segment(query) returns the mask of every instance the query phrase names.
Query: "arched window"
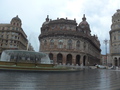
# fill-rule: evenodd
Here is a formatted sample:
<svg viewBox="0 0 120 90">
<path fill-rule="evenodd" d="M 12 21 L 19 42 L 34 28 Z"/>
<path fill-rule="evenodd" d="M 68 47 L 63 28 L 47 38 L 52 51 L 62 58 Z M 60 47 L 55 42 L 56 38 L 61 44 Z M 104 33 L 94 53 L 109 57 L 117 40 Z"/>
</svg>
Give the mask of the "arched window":
<svg viewBox="0 0 120 90">
<path fill-rule="evenodd" d="M 45 39 L 44 43 L 45 47 L 47 45 L 47 41 Z"/>
<path fill-rule="evenodd" d="M 51 53 L 49 53 L 49 56 L 50 60 L 53 60 L 53 54 Z"/>
<path fill-rule="evenodd" d="M 80 49 L 80 41 L 77 41 L 76 44 L 76 49 Z"/>
<path fill-rule="evenodd" d="M 60 25 L 60 29 L 63 29 L 63 25 Z"/>
<path fill-rule="evenodd" d="M 84 42 L 84 49 L 86 49 L 86 42 Z"/>
<path fill-rule="evenodd" d="M 63 48 L 63 40 L 59 40 L 58 44 L 58 48 Z"/>
<path fill-rule="evenodd" d="M 50 41 L 50 48 L 53 48 L 54 46 L 54 40 L 52 38 Z"/>
<path fill-rule="evenodd" d="M 114 36 L 114 40 L 116 40 L 116 36 Z"/>
<path fill-rule="evenodd" d="M 72 40 L 68 40 L 68 49 L 72 49 Z"/>
</svg>

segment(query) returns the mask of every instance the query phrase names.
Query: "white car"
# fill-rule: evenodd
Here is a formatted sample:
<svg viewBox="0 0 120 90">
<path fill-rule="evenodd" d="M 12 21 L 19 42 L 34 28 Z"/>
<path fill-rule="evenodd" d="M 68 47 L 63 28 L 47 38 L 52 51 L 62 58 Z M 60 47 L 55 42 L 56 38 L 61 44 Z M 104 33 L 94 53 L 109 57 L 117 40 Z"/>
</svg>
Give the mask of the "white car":
<svg viewBox="0 0 120 90">
<path fill-rule="evenodd" d="M 106 66 L 100 65 L 96 65 L 97 68 L 106 69 Z"/>
</svg>

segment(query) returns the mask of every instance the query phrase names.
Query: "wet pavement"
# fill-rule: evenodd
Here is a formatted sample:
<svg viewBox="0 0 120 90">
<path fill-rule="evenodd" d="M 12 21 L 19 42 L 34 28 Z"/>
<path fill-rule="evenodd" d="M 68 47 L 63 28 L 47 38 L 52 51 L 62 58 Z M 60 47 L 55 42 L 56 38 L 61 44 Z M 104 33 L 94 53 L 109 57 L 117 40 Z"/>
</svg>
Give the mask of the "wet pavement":
<svg viewBox="0 0 120 90">
<path fill-rule="evenodd" d="M 86 70 L 78 72 L 64 72 L 58 73 L 60 72 L 55 73 L 54 71 L 54 73 L 48 72 L 50 73 L 41 72 L 37 72 L 19 71 L 0 71 L 0 90 L 120 90 L 120 71 L 113 70 L 101 69 L 86 69 Z"/>
</svg>

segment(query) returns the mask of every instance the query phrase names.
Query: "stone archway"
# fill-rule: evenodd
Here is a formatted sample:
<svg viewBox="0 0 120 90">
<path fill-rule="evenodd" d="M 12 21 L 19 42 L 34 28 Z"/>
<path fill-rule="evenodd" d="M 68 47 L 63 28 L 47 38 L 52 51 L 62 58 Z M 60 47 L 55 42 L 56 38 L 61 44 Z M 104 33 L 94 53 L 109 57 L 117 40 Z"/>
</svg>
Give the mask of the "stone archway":
<svg viewBox="0 0 120 90">
<path fill-rule="evenodd" d="M 61 65 L 63 60 L 63 56 L 60 52 L 58 55 L 57 53 L 57 63 L 60 64 L 61 62 Z"/>
<path fill-rule="evenodd" d="M 50 60 L 53 60 L 53 54 L 51 53 L 49 53 L 49 56 Z"/>
<path fill-rule="evenodd" d="M 76 65 L 79 65 L 80 67 L 80 55 L 77 55 L 76 58 Z"/>
<path fill-rule="evenodd" d="M 117 58 L 115 56 L 114 61 L 114 65 L 117 66 L 118 64 L 117 62 Z"/>
<path fill-rule="evenodd" d="M 120 66 L 120 57 L 119 60 L 118 66 Z"/>
<path fill-rule="evenodd" d="M 86 64 L 85 61 L 86 63 L 86 56 L 83 56 L 83 66 L 87 65 Z"/>
<path fill-rule="evenodd" d="M 70 54 L 67 55 L 66 66 L 68 64 L 72 65 L 72 55 Z"/>
</svg>

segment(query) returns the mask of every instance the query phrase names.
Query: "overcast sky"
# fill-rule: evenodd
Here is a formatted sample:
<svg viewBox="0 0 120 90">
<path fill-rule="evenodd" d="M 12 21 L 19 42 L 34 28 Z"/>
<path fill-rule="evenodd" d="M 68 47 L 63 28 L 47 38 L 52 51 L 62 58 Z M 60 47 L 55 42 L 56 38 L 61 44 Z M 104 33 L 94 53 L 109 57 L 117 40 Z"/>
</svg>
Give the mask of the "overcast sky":
<svg viewBox="0 0 120 90">
<path fill-rule="evenodd" d="M 22 27 L 28 38 L 35 50 L 35 51 L 39 51 L 39 42 L 38 37 L 41 32 L 40 33 L 40 29 L 48 14 L 49 16 L 49 18 L 53 20 L 58 18 L 66 18 L 74 20 L 75 17 L 78 24 L 82 21 L 82 19 L 84 13 L 90 26 L 92 36 L 93 34 L 97 35 L 99 40 L 100 40 L 101 46 L 102 54 L 105 54 L 105 44 L 102 42 L 106 39 L 110 40 L 109 39 L 109 32 L 111 29 L 111 20 L 113 15 L 116 11 L 116 10 L 120 8 L 120 0 L 0 0 L 0 23 L 10 23 L 11 19 L 17 15 L 22 21 Z M 109 50 L 109 47 L 108 48 Z"/>
</svg>

